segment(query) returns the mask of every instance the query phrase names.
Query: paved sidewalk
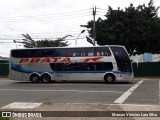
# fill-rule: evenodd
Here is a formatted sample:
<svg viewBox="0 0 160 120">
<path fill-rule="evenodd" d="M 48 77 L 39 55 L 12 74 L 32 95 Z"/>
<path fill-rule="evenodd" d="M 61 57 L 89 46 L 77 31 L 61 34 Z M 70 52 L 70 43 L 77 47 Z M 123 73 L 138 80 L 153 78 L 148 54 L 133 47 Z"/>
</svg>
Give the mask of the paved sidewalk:
<svg viewBox="0 0 160 120">
<path fill-rule="evenodd" d="M 61 114 L 58 115 L 61 117 L 54 117 L 30 118 L 24 118 L 26 117 L 20 118 L 12 118 L 12 120 L 160 120 L 160 118 L 158 117 L 121 117 L 93 117 L 89 115 L 88 116 L 90 117 L 83 117 L 85 116 L 79 117 L 67 117 L 63 116 L 67 110 L 68 111 L 72 114 L 72 111 L 74 116 L 74 111 L 85 111 L 84 115 L 85 114 L 90 114 L 86 111 L 95 111 L 93 112 L 101 111 L 105 111 L 107 115 L 111 110 L 113 113 L 120 114 L 122 113 L 119 111 L 124 111 L 128 112 L 131 111 L 135 114 L 139 114 L 139 111 L 142 111 L 142 114 L 157 113 L 154 111 L 160 111 L 160 105 L 139 105 L 131 104 L 133 105 L 127 104 L 98 104 L 94 103 L 90 104 L 74 103 L 44 103 L 39 107 L 35 109 L 31 109 L 25 110 L 23 111 L 32 111 L 36 112 L 45 111 L 61 111 Z M 51 114 L 47 113 L 50 115 L 53 115 Z M 24 110 L 19 110 L 22 111 Z"/>
</svg>

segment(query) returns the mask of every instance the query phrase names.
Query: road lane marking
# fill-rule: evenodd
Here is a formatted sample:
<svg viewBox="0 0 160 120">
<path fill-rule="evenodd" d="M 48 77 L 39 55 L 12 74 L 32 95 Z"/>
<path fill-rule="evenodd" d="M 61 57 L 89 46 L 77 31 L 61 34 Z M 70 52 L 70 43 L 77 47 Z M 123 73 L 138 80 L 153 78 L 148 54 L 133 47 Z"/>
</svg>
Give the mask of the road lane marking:
<svg viewBox="0 0 160 120">
<path fill-rule="evenodd" d="M 86 92 L 91 93 L 97 93 L 95 92 L 100 93 L 123 93 L 125 92 L 117 91 L 92 91 L 78 90 L 31 90 L 17 89 L 0 89 L 0 91 L 14 91 L 27 92 L 84 92 L 88 93 Z"/>
<path fill-rule="evenodd" d="M 11 103 L 1 108 L 2 109 L 34 109 L 40 106 L 42 103 L 37 103 L 23 102 L 14 102 L 12 103 Z"/>
<path fill-rule="evenodd" d="M 138 86 L 143 83 L 143 80 L 140 81 L 129 89 L 117 99 L 114 101 L 114 103 L 121 104 L 127 99 Z"/>
</svg>

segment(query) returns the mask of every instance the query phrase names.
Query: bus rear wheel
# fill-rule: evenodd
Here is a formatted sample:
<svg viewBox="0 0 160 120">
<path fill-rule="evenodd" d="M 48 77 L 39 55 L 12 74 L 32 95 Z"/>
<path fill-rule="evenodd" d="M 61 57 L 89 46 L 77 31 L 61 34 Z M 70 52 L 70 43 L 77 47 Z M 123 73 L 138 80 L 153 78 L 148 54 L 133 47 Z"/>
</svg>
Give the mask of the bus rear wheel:
<svg viewBox="0 0 160 120">
<path fill-rule="evenodd" d="M 37 83 L 39 80 L 39 75 L 37 74 L 32 74 L 30 77 L 30 81 L 33 83 Z"/>
<path fill-rule="evenodd" d="M 105 74 L 104 81 L 107 83 L 111 83 L 115 82 L 115 76 L 112 74 L 107 74 L 106 76 Z"/>
<path fill-rule="evenodd" d="M 44 83 L 48 83 L 52 80 L 51 79 L 50 75 L 46 74 L 45 74 L 41 76 L 41 81 Z"/>
</svg>

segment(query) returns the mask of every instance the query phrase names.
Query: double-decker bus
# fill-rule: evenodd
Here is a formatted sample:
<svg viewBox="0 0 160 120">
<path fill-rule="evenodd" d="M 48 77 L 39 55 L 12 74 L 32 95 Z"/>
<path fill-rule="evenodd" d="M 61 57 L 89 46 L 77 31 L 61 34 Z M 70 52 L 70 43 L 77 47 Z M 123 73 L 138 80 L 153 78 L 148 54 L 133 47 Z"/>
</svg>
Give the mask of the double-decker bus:
<svg viewBox="0 0 160 120">
<path fill-rule="evenodd" d="M 129 56 L 124 46 L 114 45 L 110 45 L 106 46 L 84 47 L 70 47 L 38 48 L 16 49 L 11 50 L 10 54 L 10 58 L 9 77 L 10 79 L 22 81 L 30 81 L 35 83 L 40 81 L 46 83 L 51 82 L 49 81 L 68 80 L 103 80 L 107 83 L 112 83 L 119 80 L 133 80 L 134 78 L 131 61 Z"/>
</svg>

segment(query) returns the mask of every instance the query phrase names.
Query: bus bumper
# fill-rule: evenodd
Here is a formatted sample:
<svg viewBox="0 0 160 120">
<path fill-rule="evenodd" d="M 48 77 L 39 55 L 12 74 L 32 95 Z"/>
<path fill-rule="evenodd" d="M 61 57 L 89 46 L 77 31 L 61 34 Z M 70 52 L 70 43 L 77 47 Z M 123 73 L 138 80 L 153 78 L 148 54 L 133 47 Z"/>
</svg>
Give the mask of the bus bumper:
<svg viewBox="0 0 160 120">
<path fill-rule="evenodd" d="M 120 74 L 122 75 L 117 75 L 117 79 L 115 80 L 119 81 L 117 80 L 122 80 L 127 81 L 134 80 L 134 75 L 132 74 L 133 75 L 127 74 L 122 74 L 124 75 Z"/>
</svg>

